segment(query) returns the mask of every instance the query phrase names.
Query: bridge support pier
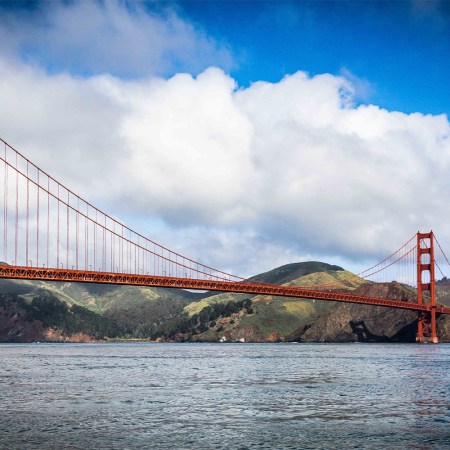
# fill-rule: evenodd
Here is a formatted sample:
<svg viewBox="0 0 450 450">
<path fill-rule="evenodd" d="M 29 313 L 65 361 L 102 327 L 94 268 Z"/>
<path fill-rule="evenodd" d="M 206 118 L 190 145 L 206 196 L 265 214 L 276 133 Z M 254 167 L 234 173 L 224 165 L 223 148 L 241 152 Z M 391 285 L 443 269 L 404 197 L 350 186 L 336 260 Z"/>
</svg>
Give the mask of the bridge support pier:
<svg viewBox="0 0 450 450">
<path fill-rule="evenodd" d="M 430 300 L 431 312 L 419 312 L 418 319 L 418 328 L 416 338 L 416 342 L 425 343 L 438 343 L 436 324 L 436 301 L 435 278 L 434 240 L 433 231 L 427 233 L 417 233 L 417 296 L 418 304 L 423 304 L 423 294 L 428 291 Z M 427 280 L 424 283 L 424 273 Z"/>
<path fill-rule="evenodd" d="M 418 323 L 418 329 L 416 337 L 416 342 L 421 343 L 438 343 L 438 340 L 436 326 L 436 312 L 434 307 L 430 313 L 424 312 L 419 312 Z"/>
</svg>

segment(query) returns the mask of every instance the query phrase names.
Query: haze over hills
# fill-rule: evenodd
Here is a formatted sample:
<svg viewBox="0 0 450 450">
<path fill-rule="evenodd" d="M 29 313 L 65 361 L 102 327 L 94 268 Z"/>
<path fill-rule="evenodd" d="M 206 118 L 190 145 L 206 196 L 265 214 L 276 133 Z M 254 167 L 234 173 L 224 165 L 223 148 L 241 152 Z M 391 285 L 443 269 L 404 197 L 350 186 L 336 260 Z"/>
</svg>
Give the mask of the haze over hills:
<svg viewBox="0 0 450 450">
<path fill-rule="evenodd" d="M 372 306 L 259 295 L 224 293 L 195 293 L 179 289 L 153 288 L 94 284 L 9 280 L 0 280 L 0 342 L 62 341 L 83 341 L 124 338 L 150 339 L 163 341 L 256 342 L 294 341 L 309 342 L 349 342 L 353 341 L 394 342 L 414 341 L 417 317 L 415 312 Z M 406 300 L 414 297 L 414 289 L 399 283 L 367 283 L 340 267 L 318 262 L 303 262 L 285 265 L 252 277 L 249 281 L 302 286 L 325 285 L 340 291 L 347 290 L 364 295 Z M 439 302 L 450 304 L 450 281 L 445 279 L 437 283 Z M 450 340 L 450 322 L 447 317 L 439 319 L 439 333 L 441 340 Z"/>
</svg>

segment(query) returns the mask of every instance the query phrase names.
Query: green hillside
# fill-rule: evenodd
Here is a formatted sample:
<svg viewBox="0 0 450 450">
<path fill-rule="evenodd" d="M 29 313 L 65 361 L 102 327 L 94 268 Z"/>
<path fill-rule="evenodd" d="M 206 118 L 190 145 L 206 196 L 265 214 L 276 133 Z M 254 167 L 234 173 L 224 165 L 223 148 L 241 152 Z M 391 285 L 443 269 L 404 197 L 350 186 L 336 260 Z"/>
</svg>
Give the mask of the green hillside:
<svg viewBox="0 0 450 450">
<path fill-rule="evenodd" d="M 169 341 L 256 342 L 292 341 L 323 342 L 374 341 L 414 341 L 417 317 L 415 312 L 378 307 L 302 299 L 230 293 L 194 293 L 183 290 L 130 286 L 13 280 L 0 280 L 0 341 L 25 342 L 40 340 L 61 341 L 84 341 L 113 338 L 133 338 Z M 415 298 L 415 289 L 398 283 L 368 283 L 340 267 L 318 262 L 305 262 L 285 265 L 251 278 L 247 281 L 296 286 L 310 286 L 319 285 L 326 289 L 340 291 L 352 291 L 361 295 L 382 297 L 407 301 Z M 450 305 L 450 281 L 445 279 L 437 282 L 438 302 Z M 446 316 L 439 319 L 441 340 L 450 340 L 450 322 Z"/>
<path fill-rule="evenodd" d="M 352 287 L 357 279 L 354 275 L 349 272 L 345 271 L 341 267 L 319 262 L 302 262 L 292 264 L 284 265 L 267 272 L 260 274 L 246 280 L 248 282 L 256 282 L 274 284 L 280 284 L 302 286 L 321 285 L 333 283 L 337 281 L 344 283 L 337 285 L 341 288 Z M 241 300 L 245 298 L 253 298 L 255 297 L 247 294 L 219 293 L 218 294 L 206 296 L 197 302 L 193 302 L 184 309 L 191 315 L 199 313 L 204 307 L 218 303 L 228 302 Z M 346 277 L 350 280 L 347 282 Z"/>
<path fill-rule="evenodd" d="M 0 292 L 4 302 L 8 301 L 9 314 L 17 315 L 28 318 L 26 323 L 22 320 L 12 321 L 4 315 L 0 317 L 0 340 L 6 341 L 10 340 L 7 336 L 16 336 L 21 333 L 17 329 L 27 329 L 28 323 L 33 320 L 41 321 L 45 326 L 61 329 L 61 324 L 53 319 L 49 308 L 43 305 L 50 303 L 54 309 L 67 308 L 68 313 L 84 311 L 89 311 L 98 318 L 98 323 L 109 324 L 106 328 L 102 325 L 102 330 L 106 329 L 108 333 L 89 333 L 97 339 L 103 337 L 128 337 L 147 338 L 155 327 L 183 312 L 185 306 L 198 297 L 194 294 L 183 290 L 83 283 L 48 282 L 17 280 L 0 280 Z M 69 331 L 67 327 L 62 330 L 67 336 L 78 331 L 85 332 L 84 328 L 76 331 L 76 326 L 71 326 Z M 43 320 L 42 308 L 49 314 L 48 320 Z M 17 310 L 17 314 L 11 310 L 13 303 Z"/>
<path fill-rule="evenodd" d="M 249 281 L 262 282 L 272 284 L 284 284 L 288 282 L 305 276 L 310 274 L 324 272 L 330 272 L 343 271 L 344 269 L 338 266 L 326 264 L 327 263 L 312 261 L 314 262 L 304 262 L 287 264 L 250 278 Z"/>
<path fill-rule="evenodd" d="M 185 307 L 185 311 L 191 316 L 198 315 L 205 308 L 214 308 L 215 305 L 241 301 L 246 298 L 250 299 L 252 303 L 252 313 L 241 312 L 214 322 L 210 328 L 202 333 L 193 336 L 193 340 L 206 341 L 268 341 L 289 340 L 299 329 L 308 327 L 336 305 L 332 302 L 324 302 L 282 297 L 276 297 L 261 295 L 251 296 L 244 294 L 233 294 L 227 293 L 212 296 L 190 304 Z M 309 286 L 316 285 L 327 286 L 331 289 L 352 290 L 363 284 L 363 280 L 337 266 L 332 266 L 324 263 L 312 262 L 286 265 L 252 278 L 251 281 L 268 282 L 279 285 L 279 279 L 289 286 Z"/>
</svg>

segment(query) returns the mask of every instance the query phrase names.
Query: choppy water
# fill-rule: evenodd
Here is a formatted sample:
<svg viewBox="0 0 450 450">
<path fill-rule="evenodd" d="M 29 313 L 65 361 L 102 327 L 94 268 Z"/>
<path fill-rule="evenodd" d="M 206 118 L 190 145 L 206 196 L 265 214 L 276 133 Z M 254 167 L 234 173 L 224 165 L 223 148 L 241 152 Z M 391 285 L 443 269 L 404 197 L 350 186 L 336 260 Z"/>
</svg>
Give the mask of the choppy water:
<svg viewBox="0 0 450 450">
<path fill-rule="evenodd" d="M 58 449 L 103 449 L 178 448 L 182 449 L 259 448 L 267 449 L 296 448 L 374 448 L 450 448 L 450 345 L 278 344 L 9 344 L 0 346 L 0 449 Z"/>
</svg>

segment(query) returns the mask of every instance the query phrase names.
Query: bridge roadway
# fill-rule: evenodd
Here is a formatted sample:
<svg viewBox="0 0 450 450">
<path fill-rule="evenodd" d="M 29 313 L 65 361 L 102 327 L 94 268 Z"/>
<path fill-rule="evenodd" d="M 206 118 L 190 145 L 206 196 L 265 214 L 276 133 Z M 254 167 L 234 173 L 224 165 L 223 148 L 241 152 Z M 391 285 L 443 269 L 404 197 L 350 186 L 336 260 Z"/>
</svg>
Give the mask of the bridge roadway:
<svg viewBox="0 0 450 450">
<path fill-rule="evenodd" d="M 208 280 L 120 273 L 111 273 L 63 269 L 42 268 L 0 265 L 0 278 L 54 281 L 76 282 L 142 286 L 217 291 L 279 296 L 363 304 L 419 311 L 432 311 L 432 305 L 380 298 L 368 297 L 351 294 L 308 289 L 304 287 L 286 286 L 243 282 Z M 436 313 L 443 314 L 450 314 L 450 308 L 436 305 Z"/>
</svg>

